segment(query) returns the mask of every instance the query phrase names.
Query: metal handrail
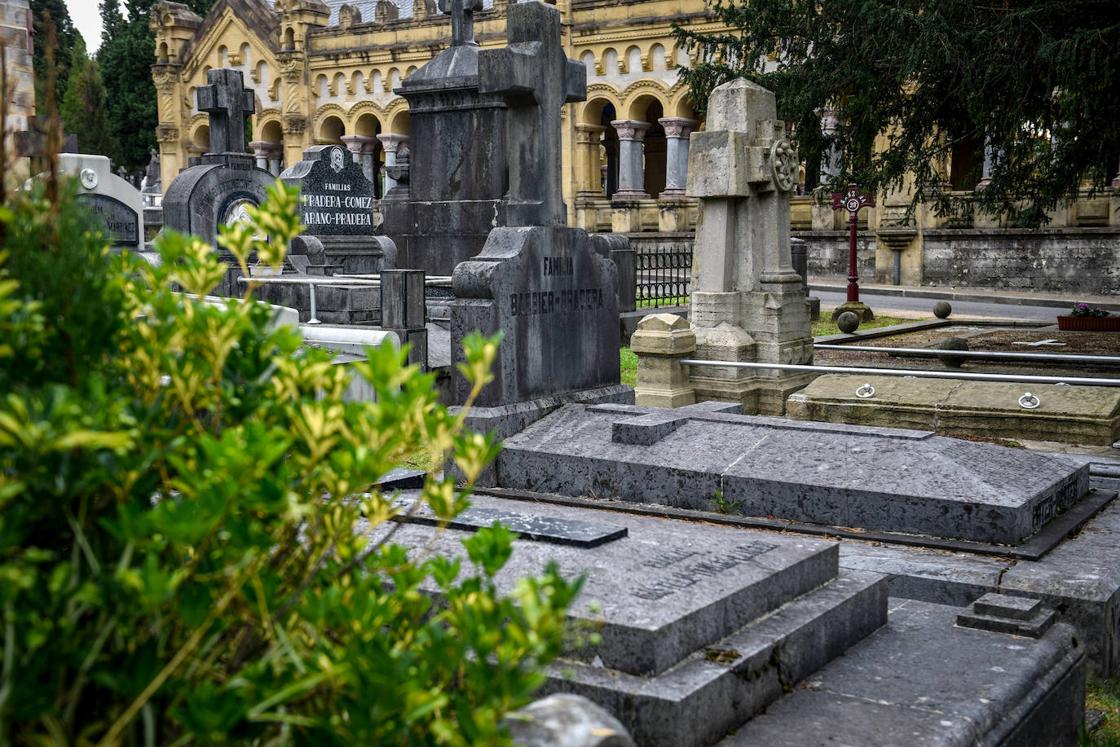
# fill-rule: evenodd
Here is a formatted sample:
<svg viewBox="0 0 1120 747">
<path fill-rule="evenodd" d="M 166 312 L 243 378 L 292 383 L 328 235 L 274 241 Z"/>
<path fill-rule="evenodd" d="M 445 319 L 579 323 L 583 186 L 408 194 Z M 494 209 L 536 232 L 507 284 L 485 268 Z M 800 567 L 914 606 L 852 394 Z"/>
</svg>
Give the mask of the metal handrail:
<svg viewBox="0 0 1120 747">
<path fill-rule="evenodd" d="M 307 285 L 309 289 L 310 317 L 306 324 L 311 325 L 322 324 L 317 317 L 317 304 L 316 287 L 381 287 L 380 277 L 375 275 L 352 275 L 312 276 L 295 274 L 293 275 L 273 275 L 246 277 L 242 276 L 238 278 L 239 284 Z M 425 277 L 425 285 L 444 285 L 452 279 L 445 276 Z"/>
<path fill-rule="evenodd" d="M 685 365 L 697 366 L 798 371 L 822 374 L 835 373 L 842 373 L 904 377 L 1026 383 L 1060 384 L 1091 386 L 1120 387 L 1120 378 L 1115 379 L 1047 376 L 952 372 L 906 369 L 874 368 L 785 364 L 684 359 L 679 362 Z"/>
<path fill-rule="evenodd" d="M 1120 365 L 1120 356 L 1110 356 L 1046 353 L 1039 353 L 996 351 L 983 351 L 919 348 L 901 348 L 821 343 L 813 345 L 816 350 L 824 350 L 894 354 L 935 358 L 947 357 L 962 358 L 980 358 L 996 360 L 1013 360 L 1051 362 L 1066 362 Z"/>
</svg>

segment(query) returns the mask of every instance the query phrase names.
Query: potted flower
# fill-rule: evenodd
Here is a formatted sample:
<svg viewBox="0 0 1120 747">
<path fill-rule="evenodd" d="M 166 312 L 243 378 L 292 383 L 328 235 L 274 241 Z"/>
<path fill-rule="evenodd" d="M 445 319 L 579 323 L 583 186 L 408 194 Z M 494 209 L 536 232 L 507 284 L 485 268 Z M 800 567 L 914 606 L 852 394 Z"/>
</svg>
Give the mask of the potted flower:
<svg viewBox="0 0 1120 747">
<path fill-rule="evenodd" d="M 1120 332 L 1120 316 L 1110 314 L 1107 310 L 1092 306 L 1086 303 L 1076 303 L 1068 315 L 1058 315 L 1058 325 L 1060 330 L 1067 331 L 1116 332 Z"/>
</svg>

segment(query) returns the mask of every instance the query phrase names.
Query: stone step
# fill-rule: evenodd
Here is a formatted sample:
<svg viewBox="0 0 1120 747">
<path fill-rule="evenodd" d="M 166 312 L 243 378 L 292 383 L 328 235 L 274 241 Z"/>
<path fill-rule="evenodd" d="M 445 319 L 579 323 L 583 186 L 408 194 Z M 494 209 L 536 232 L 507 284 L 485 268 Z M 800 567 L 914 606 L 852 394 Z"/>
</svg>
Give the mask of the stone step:
<svg viewBox="0 0 1120 747">
<path fill-rule="evenodd" d="M 642 747 L 699 747 L 713 744 L 789 691 L 793 686 L 881 627 L 887 618 L 887 592 L 885 578 L 878 574 L 855 571 L 841 573 L 837 578 L 719 640 L 696 651 L 669 670 L 655 676 L 637 676 L 609 668 L 566 660 L 553 665 L 545 692 L 572 692 L 588 698 L 615 714 Z"/>
</svg>

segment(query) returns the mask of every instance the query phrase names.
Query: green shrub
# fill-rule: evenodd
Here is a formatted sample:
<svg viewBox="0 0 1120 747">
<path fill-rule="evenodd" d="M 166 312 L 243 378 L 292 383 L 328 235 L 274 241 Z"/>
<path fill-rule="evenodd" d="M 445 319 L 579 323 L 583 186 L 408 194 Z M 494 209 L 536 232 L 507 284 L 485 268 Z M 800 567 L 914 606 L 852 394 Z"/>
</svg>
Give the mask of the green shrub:
<svg viewBox="0 0 1120 747">
<path fill-rule="evenodd" d="M 35 261 L 8 261 L 15 271 L 0 281 L 0 430 L 0 648 L 0 743 L 129 745 L 242 744 L 503 744 L 502 715 L 529 701 L 563 642 L 566 609 L 580 588 L 551 569 L 502 596 L 493 581 L 512 551 L 512 536 L 497 526 L 465 540 L 465 558 L 415 557 L 391 542 L 393 502 L 370 487 L 390 469 L 416 453 L 444 454 L 453 458 L 470 483 L 498 451 L 493 440 L 464 431 L 462 420 L 437 403 L 433 377 L 407 364 L 405 354 L 385 345 L 356 367 L 376 391 L 376 403 L 345 403 L 349 374 L 325 352 L 302 347 L 297 331 L 275 324 L 263 303 L 201 301 L 227 271 L 212 249 L 196 239 L 167 233 L 158 242 L 162 266 L 107 253 L 104 238 L 79 218 L 72 191 L 62 190 L 55 227 L 43 225 L 44 203 L 37 195 L 12 197 L 0 212 L 0 228 L 20 251 L 40 251 Z M 298 229 L 295 194 L 278 184 L 249 224 L 226 230 L 220 242 L 244 267 L 251 252 L 275 266 Z M 448 519 L 467 506 L 468 488 L 429 476 L 422 501 Z M 478 393 L 489 380 L 497 340 L 468 339 L 464 372 Z"/>
</svg>

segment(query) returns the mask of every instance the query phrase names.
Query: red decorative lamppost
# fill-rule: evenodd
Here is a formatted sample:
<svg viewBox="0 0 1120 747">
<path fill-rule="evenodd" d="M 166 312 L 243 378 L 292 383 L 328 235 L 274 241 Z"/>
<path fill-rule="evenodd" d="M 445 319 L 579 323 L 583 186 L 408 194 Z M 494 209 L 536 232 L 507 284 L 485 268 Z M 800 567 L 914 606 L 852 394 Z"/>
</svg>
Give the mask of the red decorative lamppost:
<svg viewBox="0 0 1120 747">
<path fill-rule="evenodd" d="M 864 322 L 875 318 L 870 308 L 859 299 L 857 243 L 858 227 L 858 213 L 863 207 L 876 207 L 874 195 L 861 192 L 856 184 L 850 184 L 847 193 L 832 193 L 832 206 L 833 210 L 844 209 L 849 213 L 849 255 L 847 301 L 833 310 L 833 320 L 846 311 L 854 311 Z"/>
</svg>

